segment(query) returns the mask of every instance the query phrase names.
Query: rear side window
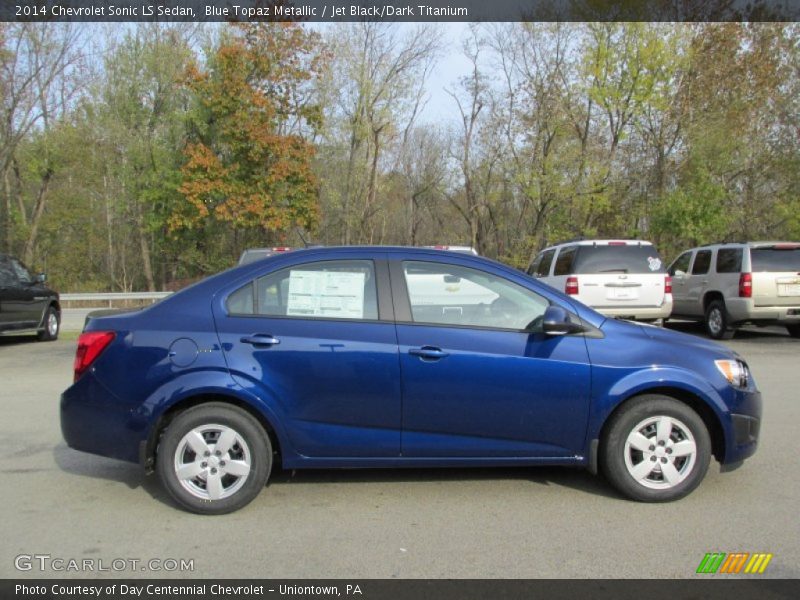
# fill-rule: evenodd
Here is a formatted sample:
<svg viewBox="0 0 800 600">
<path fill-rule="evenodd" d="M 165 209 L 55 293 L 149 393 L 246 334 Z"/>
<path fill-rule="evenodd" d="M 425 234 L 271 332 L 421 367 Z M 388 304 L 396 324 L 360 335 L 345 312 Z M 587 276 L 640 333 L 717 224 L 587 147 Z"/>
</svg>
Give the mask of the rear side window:
<svg viewBox="0 0 800 600">
<path fill-rule="evenodd" d="M 778 246 L 770 248 L 755 248 L 751 249 L 751 256 L 752 270 L 755 272 L 787 272 L 789 271 L 800 272 L 800 247 L 789 246 L 783 247 Z"/>
<path fill-rule="evenodd" d="M 580 246 L 572 272 L 583 274 L 614 273 L 643 274 L 648 273 L 665 273 L 665 264 L 653 245 L 629 245 L 612 245 Z"/>
<path fill-rule="evenodd" d="M 231 294 L 227 301 L 228 313 L 235 315 L 256 315 L 284 317 L 326 318 L 376 320 L 378 316 L 377 291 L 372 261 L 364 260 L 349 261 L 324 261 L 293 266 L 259 278 Z"/>
<path fill-rule="evenodd" d="M 577 248 L 577 246 L 570 246 L 561 249 L 556 260 L 554 274 L 555 276 L 568 275 L 573 272 L 573 264 Z"/>
<path fill-rule="evenodd" d="M 711 250 L 702 250 L 697 252 L 692 269 L 692 274 L 695 275 L 708 273 L 711 262 Z"/>
<path fill-rule="evenodd" d="M 741 270 L 743 253 L 741 248 L 728 249 L 722 248 L 717 251 L 716 268 L 716 273 L 739 273 Z"/>
<path fill-rule="evenodd" d="M 528 273 L 535 277 L 546 277 L 550 274 L 550 269 L 555 252 L 555 248 L 542 253 L 537 257 Z"/>
</svg>

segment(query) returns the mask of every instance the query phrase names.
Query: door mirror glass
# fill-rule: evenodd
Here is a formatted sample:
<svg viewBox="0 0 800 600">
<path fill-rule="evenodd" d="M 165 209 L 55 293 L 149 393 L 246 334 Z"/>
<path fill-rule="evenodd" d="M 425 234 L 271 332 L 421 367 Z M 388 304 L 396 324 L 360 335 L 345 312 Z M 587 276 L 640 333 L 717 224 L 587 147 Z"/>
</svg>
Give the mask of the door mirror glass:
<svg viewBox="0 0 800 600">
<path fill-rule="evenodd" d="M 34 279 L 34 283 L 39 284 L 45 284 L 47 280 L 46 274 L 44 273 L 40 273 L 36 275 Z"/>
</svg>

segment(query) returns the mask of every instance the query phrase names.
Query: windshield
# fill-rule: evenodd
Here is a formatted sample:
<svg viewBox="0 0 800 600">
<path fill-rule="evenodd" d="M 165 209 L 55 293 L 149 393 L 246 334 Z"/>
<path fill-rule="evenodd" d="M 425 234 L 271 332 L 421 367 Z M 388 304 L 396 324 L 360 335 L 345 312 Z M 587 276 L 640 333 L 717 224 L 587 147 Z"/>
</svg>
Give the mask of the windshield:
<svg viewBox="0 0 800 600">
<path fill-rule="evenodd" d="M 784 248 L 779 247 L 761 248 L 753 248 L 751 252 L 752 271 L 756 272 L 786 272 L 791 271 L 800 272 L 800 246 L 791 246 Z"/>
<path fill-rule="evenodd" d="M 571 272 L 583 274 L 610 273 L 630 273 L 634 274 L 651 273 L 666 273 L 661 257 L 652 245 L 599 245 L 597 246 L 580 246 Z"/>
</svg>

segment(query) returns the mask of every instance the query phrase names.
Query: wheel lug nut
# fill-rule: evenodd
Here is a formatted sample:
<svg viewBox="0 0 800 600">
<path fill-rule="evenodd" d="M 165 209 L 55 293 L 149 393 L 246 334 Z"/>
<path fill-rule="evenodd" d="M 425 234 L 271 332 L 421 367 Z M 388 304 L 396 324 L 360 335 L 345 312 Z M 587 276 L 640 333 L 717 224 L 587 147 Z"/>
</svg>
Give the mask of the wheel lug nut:
<svg viewBox="0 0 800 600">
<path fill-rule="evenodd" d="M 219 462 L 220 467 L 224 467 L 226 463 L 224 462 L 226 461 L 220 461 L 220 464 Z"/>
<path fill-rule="evenodd" d="M 652 462 L 655 462 L 657 460 L 656 456 L 651 456 L 651 458 L 650 458 Z"/>
<path fill-rule="evenodd" d="M 650 445 L 649 448 L 650 451 L 654 451 L 655 449 L 655 445 Z"/>
<path fill-rule="evenodd" d="M 665 446 L 665 441 L 660 441 L 658 442 L 659 446 Z"/>
<path fill-rule="evenodd" d="M 210 452 L 211 451 L 205 451 L 204 454 L 205 457 L 209 457 L 211 455 Z"/>
<path fill-rule="evenodd" d="M 216 474 L 217 473 L 217 469 L 216 468 L 212 468 L 211 471 L 212 474 Z"/>
<path fill-rule="evenodd" d="M 667 454 L 671 454 L 672 453 L 672 449 L 671 448 L 667 448 L 666 451 Z"/>
<path fill-rule="evenodd" d="M 221 457 L 221 452 L 217 450 L 216 452 L 215 450 L 215 455 L 219 457 L 220 455 Z"/>
<path fill-rule="evenodd" d="M 663 457 L 661 460 L 662 463 L 666 464 L 668 461 L 666 457 Z"/>
<path fill-rule="evenodd" d="M 205 468 L 209 465 L 208 464 L 206 461 L 203 461 L 201 464 L 202 467 Z"/>
</svg>

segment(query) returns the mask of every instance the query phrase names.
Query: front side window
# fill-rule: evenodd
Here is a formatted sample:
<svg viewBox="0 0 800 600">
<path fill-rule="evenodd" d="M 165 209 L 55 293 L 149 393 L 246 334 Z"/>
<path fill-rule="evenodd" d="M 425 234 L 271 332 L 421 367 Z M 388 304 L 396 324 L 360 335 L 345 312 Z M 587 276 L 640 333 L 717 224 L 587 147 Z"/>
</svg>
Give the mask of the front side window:
<svg viewBox="0 0 800 600">
<path fill-rule="evenodd" d="M 702 250 L 697 252 L 692 269 L 692 275 L 702 275 L 708 273 L 711 262 L 711 250 Z"/>
<path fill-rule="evenodd" d="M 237 290 L 228 297 L 227 306 L 229 313 L 235 315 L 256 315 L 282 317 L 321 318 L 372 320 L 378 319 L 377 291 L 372 260 L 348 260 L 344 261 L 323 261 L 298 265 L 263 276 Z"/>
<path fill-rule="evenodd" d="M 408 261 L 403 263 L 413 321 L 417 323 L 519 330 L 536 330 L 549 303 L 547 299 L 523 287 L 503 278 L 471 268 L 448 264 Z"/>
<path fill-rule="evenodd" d="M 15 259 L 11 259 L 11 263 L 12 267 L 15 272 L 19 282 L 24 284 L 31 283 L 32 279 L 30 274 L 26 267 L 21 263 Z"/>
<path fill-rule="evenodd" d="M 10 262 L 1 257 L 0 258 L 0 287 L 14 287 L 17 283 L 17 278 L 15 273 L 11 266 Z"/>
<path fill-rule="evenodd" d="M 683 275 L 688 274 L 691 257 L 691 252 L 685 252 L 674 262 L 669 271 L 670 275 L 674 276 L 677 274 Z"/>
</svg>

